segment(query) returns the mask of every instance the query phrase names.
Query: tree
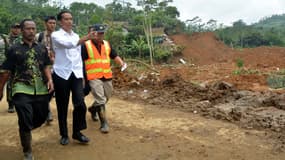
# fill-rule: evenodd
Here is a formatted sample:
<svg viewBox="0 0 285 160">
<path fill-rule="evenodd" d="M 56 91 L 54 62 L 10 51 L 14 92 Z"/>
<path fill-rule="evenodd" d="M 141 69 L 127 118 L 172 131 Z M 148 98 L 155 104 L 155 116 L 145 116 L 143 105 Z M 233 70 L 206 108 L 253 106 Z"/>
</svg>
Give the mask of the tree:
<svg viewBox="0 0 285 160">
<path fill-rule="evenodd" d="M 213 31 L 217 29 L 217 21 L 212 19 L 210 19 L 206 24 L 206 30 L 209 31 Z"/>
<path fill-rule="evenodd" d="M 134 46 L 137 51 L 138 49 L 139 57 L 142 58 L 142 54 L 144 49 L 147 48 L 146 44 L 142 36 L 138 36 L 140 37 L 135 40 L 132 40 L 132 46 Z"/>
<path fill-rule="evenodd" d="M 242 22 L 244 21 L 240 19 L 240 20 L 237 21 L 233 23 L 233 28 L 237 30 L 239 34 L 240 47 L 242 48 L 244 46 L 243 41 L 244 35 L 244 31 L 246 27 L 247 26 L 245 22 Z"/>
<path fill-rule="evenodd" d="M 144 19 L 143 24 L 143 26 L 149 49 L 150 61 L 151 66 L 153 66 L 153 50 L 154 48 L 153 43 L 152 26 L 152 18 L 151 14 L 156 5 L 157 5 L 157 1 L 155 0 L 138 0 L 138 6 L 141 6 L 143 10 Z"/>
<path fill-rule="evenodd" d="M 199 16 L 195 16 L 195 17 L 189 20 L 186 20 L 186 26 L 187 30 L 189 33 L 198 32 L 202 31 L 202 28 L 201 28 L 203 25 L 202 20 Z"/>
</svg>

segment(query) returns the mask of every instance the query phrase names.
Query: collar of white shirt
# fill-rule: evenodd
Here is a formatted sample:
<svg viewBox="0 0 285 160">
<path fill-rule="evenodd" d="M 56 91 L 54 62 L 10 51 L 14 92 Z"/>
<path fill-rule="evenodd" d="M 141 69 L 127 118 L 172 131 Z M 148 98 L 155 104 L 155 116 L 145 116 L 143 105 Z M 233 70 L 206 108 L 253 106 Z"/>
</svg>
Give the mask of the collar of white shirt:
<svg viewBox="0 0 285 160">
<path fill-rule="evenodd" d="M 70 33 L 65 31 L 64 29 L 60 28 L 59 31 L 61 32 L 65 35 L 69 35 L 73 36 L 74 35 L 74 31 L 72 29 Z"/>
</svg>

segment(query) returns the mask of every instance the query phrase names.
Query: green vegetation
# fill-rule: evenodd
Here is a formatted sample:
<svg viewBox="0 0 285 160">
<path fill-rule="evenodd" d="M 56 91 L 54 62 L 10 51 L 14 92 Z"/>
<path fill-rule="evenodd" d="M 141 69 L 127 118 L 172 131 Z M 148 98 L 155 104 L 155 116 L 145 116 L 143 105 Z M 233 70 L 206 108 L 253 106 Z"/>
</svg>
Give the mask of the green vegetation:
<svg viewBox="0 0 285 160">
<path fill-rule="evenodd" d="M 215 32 L 218 38 L 224 42 L 226 44 L 232 47 L 239 48 L 239 47 L 243 48 L 246 47 L 271 46 L 285 46 L 285 36 L 283 36 L 285 33 L 285 27 L 284 29 L 285 23 L 285 16 L 284 14 L 282 15 L 272 15 L 274 16 L 264 18 L 257 23 L 249 25 L 247 25 L 241 20 L 234 22 L 232 27 L 226 27 L 217 29 Z"/>
<path fill-rule="evenodd" d="M 270 17 L 266 17 L 256 24 L 248 25 L 241 20 L 234 22 L 232 27 L 227 27 L 222 24 L 218 24 L 216 20 L 212 19 L 205 23 L 197 16 L 184 22 L 180 21 L 178 18 L 180 14 L 176 7 L 170 5 L 174 0 L 137 0 L 137 7 L 133 7 L 131 3 L 123 1 L 115 0 L 104 7 L 98 5 L 94 3 L 83 3 L 75 2 L 68 6 L 63 5 L 61 0 L 1 0 L 0 9 L 0 33 L 8 34 L 9 28 L 12 23 L 19 22 L 25 18 L 32 18 L 37 23 L 38 31 L 42 31 L 44 29 L 42 20 L 45 15 L 56 15 L 60 10 L 67 9 L 73 13 L 74 21 L 74 30 L 81 35 L 87 34 L 88 26 L 97 23 L 103 23 L 108 25 L 108 30 L 106 37 L 119 54 L 126 58 L 134 58 L 146 61 L 152 65 L 156 63 L 166 62 L 177 53 L 181 52 L 183 48 L 171 45 L 161 45 L 164 39 L 163 34 L 174 34 L 180 32 L 185 32 L 191 34 L 195 32 L 215 32 L 218 38 L 226 44 L 234 48 L 255 47 L 264 45 L 269 46 L 285 46 L 285 15 L 274 15 Z"/>
<path fill-rule="evenodd" d="M 267 84 L 272 88 L 274 89 L 283 88 L 285 87 L 285 70 L 284 68 L 279 70 L 279 68 L 277 68 L 277 71 L 273 72 L 271 72 L 268 76 L 267 80 Z"/>
<path fill-rule="evenodd" d="M 240 69 L 244 67 L 244 61 L 240 58 L 239 57 L 236 61 L 236 66 Z"/>
<path fill-rule="evenodd" d="M 248 69 L 247 70 L 244 66 L 244 60 L 240 58 L 236 59 L 236 66 L 239 68 L 235 70 L 234 69 L 233 74 L 237 75 L 246 74 L 244 75 L 251 74 L 258 74 L 259 72 L 258 70 Z"/>
<path fill-rule="evenodd" d="M 68 6 L 63 6 L 62 1 L 60 0 L 1 0 L 0 9 L 0 33 L 5 34 L 9 33 L 9 28 L 12 23 L 19 22 L 25 18 L 31 18 L 36 21 L 38 30 L 39 31 L 44 30 L 42 18 L 48 15 L 56 15 L 61 10 L 67 9 L 71 11 L 74 19 L 74 30 L 81 35 L 87 34 L 88 26 L 97 23 L 103 23 L 108 25 L 108 31 L 105 38 L 110 41 L 112 45 L 120 55 L 126 58 L 136 58 L 149 61 L 151 64 L 159 62 L 163 60 L 167 61 L 172 55 L 168 46 L 164 47 L 161 43 L 163 41 L 157 41 L 157 37 L 161 39 L 161 35 L 156 35 L 151 31 L 156 28 L 162 28 L 169 33 L 175 33 L 177 28 L 183 28 L 183 22 L 178 20 L 179 14 L 177 8 L 169 5 L 173 0 L 137 0 L 137 5 L 139 9 L 132 7 L 132 4 L 128 2 L 122 2 L 118 0 L 115 0 L 104 7 L 99 6 L 94 3 L 83 3 L 75 2 Z"/>
<path fill-rule="evenodd" d="M 267 82 L 270 87 L 271 88 L 276 89 L 280 88 L 284 88 L 285 86 L 285 75 L 277 75 L 273 74 L 269 76 L 268 75 Z"/>
<path fill-rule="evenodd" d="M 195 32 L 215 32 L 215 33 L 219 40 L 223 41 L 224 43 L 233 48 L 243 48 L 247 47 L 248 48 L 262 46 L 285 46 L 285 14 L 280 15 L 273 15 L 270 17 L 266 17 L 262 19 L 257 23 L 248 25 L 240 19 L 234 22 L 232 26 L 225 26 L 224 24 L 220 24 L 215 20 L 212 19 L 205 23 L 202 22 L 202 19 L 197 16 L 193 18 L 186 21 L 184 30 L 188 33 L 191 34 Z"/>
</svg>

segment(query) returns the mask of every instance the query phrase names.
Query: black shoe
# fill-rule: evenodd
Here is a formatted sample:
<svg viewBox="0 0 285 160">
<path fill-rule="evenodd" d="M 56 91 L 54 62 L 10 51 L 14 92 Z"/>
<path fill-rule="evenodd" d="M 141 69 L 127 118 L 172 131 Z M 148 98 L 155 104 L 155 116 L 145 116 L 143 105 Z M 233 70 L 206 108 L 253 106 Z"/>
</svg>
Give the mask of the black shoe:
<svg viewBox="0 0 285 160">
<path fill-rule="evenodd" d="M 74 139 L 77 140 L 82 143 L 88 143 L 90 141 L 89 138 L 84 135 L 80 132 L 78 132 L 72 135 L 73 140 Z"/>
<path fill-rule="evenodd" d="M 62 136 L 60 140 L 60 144 L 63 145 L 67 145 L 69 142 L 69 138 L 64 136 Z"/>
</svg>

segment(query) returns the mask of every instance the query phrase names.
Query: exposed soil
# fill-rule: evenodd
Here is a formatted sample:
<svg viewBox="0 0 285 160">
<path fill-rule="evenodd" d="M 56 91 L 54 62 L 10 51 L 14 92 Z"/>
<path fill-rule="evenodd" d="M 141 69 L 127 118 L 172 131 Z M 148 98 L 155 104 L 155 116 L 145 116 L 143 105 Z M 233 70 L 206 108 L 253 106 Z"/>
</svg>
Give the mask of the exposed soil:
<svg viewBox="0 0 285 160">
<path fill-rule="evenodd" d="M 136 80 L 131 80 L 127 83 L 120 81 L 126 76 L 120 73 L 116 76 L 115 82 L 119 88 L 115 91 L 121 96 L 128 100 L 132 99 L 138 101 L 163 107 L 187 112 L 196 113 L 202 116 L 225 120 L 236 124 L 241 127 L 273 131 L 275 140 L 273 140 L 279 150 L 284 150 L 284 139 L 282 135 L 285 131 L 285 106 L 284 89 L 275 90 L 270 88 L 267 81 L 270 75 L 284 69 L 285 53 L 285 48 L 279 47 L 261 47 L 238 50 L 230 48 L 218 40 L 213 33 L 202 33 L 190 36 L 185 34 L 172 36 L 173 41 L 185 47 L 182 54 L 173 58 L 172 64 L 155 66 L 159 71 L 159 75 L 151 72 L 138 74 Z M 238 68 L 236 63 L 238 58 L 242 60 L 244 64 L 243 68 Z M 188 64 L 180 64 L 178 59 L 182 57 Z M 242 71 L 237 74 L 238 70 Z"/>
<path fill-rule="evenodd" d="M 158 65 L 154 66 L 158 73 L 148 70 L 139 70 L 136 65 L 130 63 L 127 71 L 120 72 L 114 68 L 114 96 L 108 104 L 108 116 L 112 131 L 106 135 L 99 133 L 99 122 L 92 122 L 88 113 L 88 129 L 83 132 L 91 138 L 91 143 L 87 145 L 81 145 L 73 141 L 68 146 L 61 146 L 59 142 L 57 119 L 49 126 L 44 126 L 33 132 L 33 146 L 36 159 L 45 160 L 57 160 L 61 159 L 82 160 L 98 159 L 107 160 L 115 159 L 120 160 L 146 159 L 153 160 L 242 160 L 284 160 L 285 134 L 285 96 L 282 89 L 276 90 L 269 88 L 267 81 L 268 76 L 272 73 L 285 68 L 285 48 L 275 47 L 263 47 L 238 50 L 227 47 L 215 37 L 213 33 L 202 33 L 191 36 L 183 34 L 171 37 L 175 43 L 185 47 L 182 54 L 174 57 L 171 64 Z M 19 143 L 16 114 L 7 113 L 6 102 L 1 101 L 0 106 L 0 134 L 2 135 L 0 143 L 0 159 L 16 160 L 22 158 L 21 148 Z M 235 74 L 238 69 L 235 62 L 238 58 L 243 60 L 244 66 L 241 73 Z M 51 101 L 52 111 L 56 116 L 55 101 Z M 86 101 L 87 105 L 92 104 L 92 96 L 87 96 Z M 179 58 L 183 58 L 187 63 L 179 64 Z M 73 117 L 70 110 L 69 118 Z M 71 125 L 71 118 L 68 123 Z"/>
</svg>

